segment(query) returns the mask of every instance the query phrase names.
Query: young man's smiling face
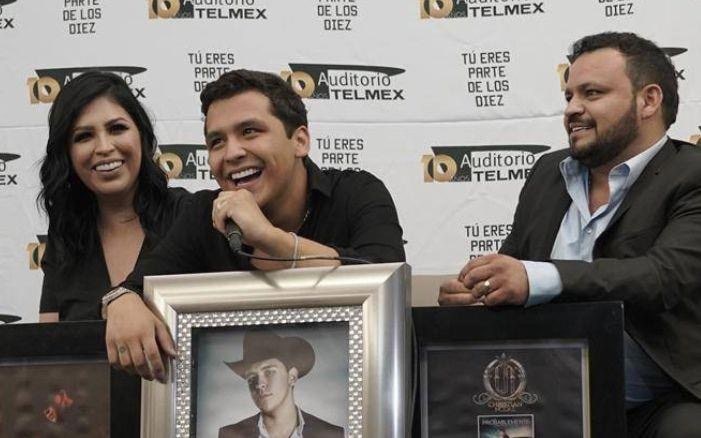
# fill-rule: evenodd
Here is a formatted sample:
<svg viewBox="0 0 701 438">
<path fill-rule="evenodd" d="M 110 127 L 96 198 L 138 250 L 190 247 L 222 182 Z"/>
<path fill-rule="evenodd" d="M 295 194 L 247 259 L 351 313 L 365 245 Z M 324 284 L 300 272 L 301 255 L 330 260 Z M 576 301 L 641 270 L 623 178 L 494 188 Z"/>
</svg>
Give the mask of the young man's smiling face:
<svg viewBox="0 0 701 438">
<path fill-rule="evenodd" d="M 208 162 L 218 184 L 224 190 L 246 189 L 252 193 L 258 205 L 264 212 L 272 206 L 282 204 L 292 188 L 296 177 L 304 170 L 301 158 L 307 155 L 309 150 L 309 135 L 306 127 L 300 126 L 288 137 L 282 122 L 271 113 L 271 102 L 266 96 L 256 91 L 247 91 L 229 98 L 217 100 L 211 103 L 206 114 L 205 135 L 209 155 Z"/>
</svg>

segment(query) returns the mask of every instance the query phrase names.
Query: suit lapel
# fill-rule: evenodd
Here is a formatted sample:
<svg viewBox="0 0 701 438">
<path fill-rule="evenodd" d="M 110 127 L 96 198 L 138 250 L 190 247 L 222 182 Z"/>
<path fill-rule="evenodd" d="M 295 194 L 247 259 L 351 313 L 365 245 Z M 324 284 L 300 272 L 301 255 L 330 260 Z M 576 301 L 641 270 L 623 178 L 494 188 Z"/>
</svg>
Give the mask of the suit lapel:
<svg viewBox="0 0 701 438">
<path fill-rule="evenodd" d="M 676 153 L 676 148 L 670 138 L 655 156 L 650 161 L 628 192 L 612 218 L 608 226 L 606 231 L 613 229 L 618 220 L 624 215 L 636 199 L 644 195 L 650 184 L 653 184 L 656 176 L 660 174 L 665 163 Z"/>
<path fill-rule="evenodd" d="M 545 234 L 542 239 L 536 239 L 543 244 L 535 250 L 539 260 L 549 260 L 551 252 L 563 218 L 572 201 L 566 190 L 564 181 L 561 174 L 557 183 L 551 186 L 553 188 L 550 192 L 547 201 L 551 206 L 551 210 L 546 217 L 546 222 L 542 228 Z"/>
</svg>

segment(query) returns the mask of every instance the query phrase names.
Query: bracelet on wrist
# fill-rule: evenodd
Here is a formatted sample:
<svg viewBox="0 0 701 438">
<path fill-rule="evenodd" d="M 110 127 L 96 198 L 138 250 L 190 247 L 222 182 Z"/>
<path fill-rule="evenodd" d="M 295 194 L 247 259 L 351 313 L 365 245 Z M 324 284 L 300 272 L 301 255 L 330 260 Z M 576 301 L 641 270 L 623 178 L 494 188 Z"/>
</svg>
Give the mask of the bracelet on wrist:
<svg viewBox="0 0 701 438">
<path fill-rule="evenodd" d="M 101 315 L 102 319 L 107 319 L 107 308 L 110 303 L 121 297 L 126 294 L 131 293 L 137 293 L 124 287 L 117 287 L 106 294 L 102 297 L 101 302 Z"/>
<path fill-rule="evenodd" d="M 296 260 L 299 256 L 299 239 L 295 232 L 289 232 L 292 236 L 294 240 L 294 246 L 293 253 L 291 258 L 293 259 L 290 268 L 292 269 L 296 267 L 297 260 Z"/>
</svg>

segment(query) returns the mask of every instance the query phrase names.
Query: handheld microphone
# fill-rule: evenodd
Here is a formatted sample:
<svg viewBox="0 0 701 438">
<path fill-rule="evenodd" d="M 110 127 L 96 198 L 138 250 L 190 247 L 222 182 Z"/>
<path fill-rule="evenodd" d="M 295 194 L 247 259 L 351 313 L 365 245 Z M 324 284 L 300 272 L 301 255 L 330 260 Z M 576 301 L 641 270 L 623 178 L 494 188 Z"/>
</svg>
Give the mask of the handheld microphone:
<svg viewBox="0 0 701 438">
<path fill-rule="evenodd" d="M 312 255 L 302 256 L 291 258 L 281 257 L 259 256 L 246 252 L 242 250 L 242 239 L 243 235 L 239 226 L 232 219 L 226 219 L 225 224 L 226 236 L 231 250 L 235 255 L 247 257 L 251 259 L 274 261 L 293 261 L 316 260 L 340 260 L 356 263 L 369 264 L 373 262 L 359 258 L 340 256 Z"/>
<path fill-rule="evenodd" d="M 225 223 L 226 231 L 226 236 L 231 250 L 234 254 L 238 254 L 241 250 L 242 246 L 242 232 L 239 226 L 231 219 L 227 219 Z"/>
</svg>

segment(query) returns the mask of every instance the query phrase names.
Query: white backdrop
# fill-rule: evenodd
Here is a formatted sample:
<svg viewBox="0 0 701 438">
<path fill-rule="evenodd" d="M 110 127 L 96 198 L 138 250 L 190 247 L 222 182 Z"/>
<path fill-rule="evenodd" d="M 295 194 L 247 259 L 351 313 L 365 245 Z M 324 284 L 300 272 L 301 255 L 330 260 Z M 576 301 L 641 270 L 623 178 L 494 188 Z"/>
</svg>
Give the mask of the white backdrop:
<svg viewBox="0 0 701 438">
<path fill-rule="evenodd" d="M 561 124 L 563 106 L 560 78 L 570 43 L 584 35 L 607 30 L 634 31 L 656 42 L 673 56 L 680 81 L 681 108 L 678 121 L 671 129 L 672 136 L 698 142 L 701 120 L 701 34 L 698 29 L 701 2 L 696 0 L 323 0 L 0 0 L 0 295 L 0 313 L 18 314 L 25 321 L 36 321 L 42 276 L 37 264 L 46 232 L 46 221 L 36 208 L 38 162 L 45 148 L 47 111 L 60 86 L 90 67 L 121 73 L 153 116 L 164 157 L 170 164 L 182 159 L 183 172 L 171 182 L 192 189 L 215 186 L 207 174 L 198 96 L 203 84 L 232 68 L 247 68 L 277 72 L 297 86 L 309 109 L 313 159 L 322 167 L 355 167 L 369 170 L 383 179 L 394 197 L 405 232 L 407 257 L 416 275 L 455 273 L 467 258 L 495 250 L 508 231 L 519 189 L 534 160 L 544 151 L 565 147 L 566 140 Z"/>
</svg>

